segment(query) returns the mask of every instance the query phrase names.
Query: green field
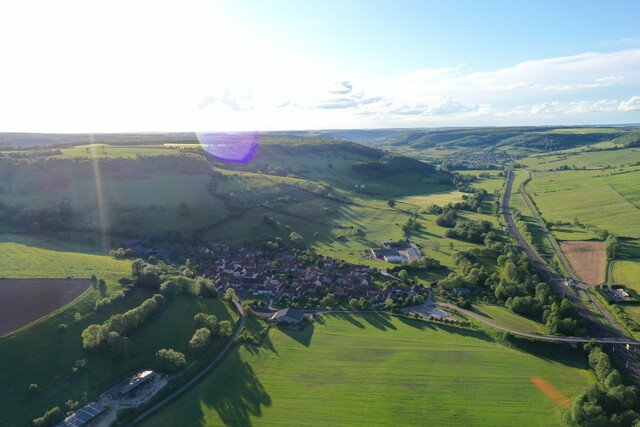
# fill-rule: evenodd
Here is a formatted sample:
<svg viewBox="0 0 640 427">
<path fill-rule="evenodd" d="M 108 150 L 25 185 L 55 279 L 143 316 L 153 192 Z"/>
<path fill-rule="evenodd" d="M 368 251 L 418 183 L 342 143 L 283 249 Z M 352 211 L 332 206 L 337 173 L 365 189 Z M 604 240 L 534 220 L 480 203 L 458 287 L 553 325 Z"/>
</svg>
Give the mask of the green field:
<svg viewBox="0 0 640 427">
<path fill-rule="evenodd" d="M 626 286 L 640 293 L 640 262 L 634 261 L 619 260 L 614 263 L 611 274 L 612 274 L 611 280 L 613 284 Z"/>
<path fill-rule="evenodd" d="M 536 333 L 545 334 L 546 332 L 543 324 L 529 319 L 514 313 L 507 308 L 503 306 L 487 304 L 478 304 L 473 306 L 473 311 L 482 316 L 495 323 L 523 333 Z"/>
<path fill-rule="evenodd" d="M 74 321 L 74 309 L 63 311 L 16 333 L 0 339 L 0 381 L 12 387 L 0 387 L 0 425 L 29 425 L 30 421 L 56 405 L 63 407 L 67 399 L 78 400 L 86 390 L 89 400 L 96 399 L 100 394 L 135 370 L 152 367 L 155 353 L 162 348 L 173 348 L 186 354 L 188 364 L 195 360 L 194 352 L 188 348 L 188 341 L 194 331 L 193 316 L 199 312 L 213 313 L 221 320 L 238 318 L 228 305 L 216 299 L 204 299 L 189 297 L 179 297 L 155 318 L 143 326 L 131 336 L 133 353 L 122 359 L 112 360 L 105 353 L 85 351 L 82 347 L 81 333 L 89 324 L 101 322 L 107 317 L 94 312 L 86 313 L 80 321 Z M 119 307 L 119 313 L 135 306 L 152 295 L 147 291 L 139 290 Z M 80 359 L 88 359 L 87 368 L 77 375 L 70 374 L 75 361 Z M 33 383 L 38 384 L 40 392 L 32 397 L 28 394 L 28 386 Z M 213 344 L 211 351 L 212 356 L 222 348 L 221 344 Z M 57 325 L 65 322 L 68 326 L 66 331 L 58 332 Z"/>
<path fill-rule="evenodd" d="M 431 425 L 561 425 L 564 409 L 537 389 L 531 381 L 535 376 L 546 380 L 571 400 L 594 381 L 582 356 L 561 356 L 550 353 L 530 354 L 498 344 L 483 334 L 380 315 L 329 315 L 300 332 L 272 330 L 266 343 L 260 348 L 242 347 L 230 353 L 218 367 L 194 388 L 142 424 L 146 426 L 185 425 L 396 425 Z"/>
<path fill-rule="evenodd" d="M 0 241 L 0 277 L 7 278 L 89 278 L 94 274 L 99 277 L 114 280 L 131 273 L 131 262 L 124 260 L 116 260 L 109 256 L 72 252 L 65 250 L 52 250 L 20 243 Z"/>
<path fill-rule="evenodd" d="M 528 185 L 529 193 L 535 201 L 542 216 L 548 221 L 554 222 L 559 221 L 573 223 L 576 217 L 582 224 L 599 227 L 617 235 L 636 238 L 640 237 L 640 187 L 635 183 L 640 182 L 640 170 L 634 168 L 625 173 L 616 174 L 592 171 L 570 171 L 539 173 L 535 173 L 533 179 Z"/>
</svg>

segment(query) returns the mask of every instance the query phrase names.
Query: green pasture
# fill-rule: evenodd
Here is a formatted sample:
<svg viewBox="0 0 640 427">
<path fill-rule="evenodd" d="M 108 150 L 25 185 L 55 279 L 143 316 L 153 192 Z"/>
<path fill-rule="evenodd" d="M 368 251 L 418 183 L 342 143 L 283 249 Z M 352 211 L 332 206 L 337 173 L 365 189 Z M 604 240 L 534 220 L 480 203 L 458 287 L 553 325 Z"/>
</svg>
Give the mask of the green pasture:
<svg viewBox="0 0 640 427">
<path fill-rule="evenodd" d="M 584 358 L 567 348 L 555 347 L 531 354 L 499 344 L 484 334 L 376 314 L 362 315 L 342 314 L 325 316 L 302 331 L 272 329 L 261 347 L 239 347 L 226 356 L 222 363 L 200 383 L 170 405 L 143 422 L 142 426 L 186 425 L 395 425 L 400 419 L 404 425 L 562 425 L 564 409 L 537 389 L 531 378 L 538 377 L 549 382 L 571 401 L 594 381 Z"/>
<path fill-rule="evenodd" d="M 627 148 L 623 149 L 601 151 L 567 150 L 535 155 L 519 160 L 520 163 L 532 169 L 541 170 L 545 170 L 556 169 L 564 166 L 589 169 L 610 167 L 614 168 L 619 167 L 633 165 L 640 160 L 640 148 Z"/>
<path fill-rule="evenodd" d="M 543 324 L 514 313 L 504 306 L 488 304 L 474 304 L 473 311 L 478 314 L 499 325 L 524 333 L 536 333 L 545 334 L 546 332 Z"/>
<path fill-rule="evenodd" d="M 30 421 L 54 406 L 62 407 L 68 399 L 78 400 L 86 390 L 89 400 L 96 400 L 99 395 L 134 371 L 152 367 L 155 354 L 160 348 L 173 348 L 186 354 L 188 364 L 194 362 L 196 355 L 187 347 L 194 330 L 193 316 L 199 312 L 215 314 L 219 320 L 234 320 L 237 316 L 227 304 L 215 299 L 203 299 L 191 297 L 178 297 L 156 317 L 144 325 L 132 335 L 132 353 L 123 359 L 113 360 L 103 353 L 86 351 L 82 347 L 81 333 L 89 324 L 102 322 L 106 316 L 93 312 L 84 315 L 80 321 L 75 321 L 72 310 L 64 311 L 8 336 L 0 339 L 0 381 L 12 387 L 0 387 L 0 425 L 30 425 Z M 152 294 L 147 291 L 139 290 L 118 307 L 119 313 L 138 305 Z M 88 359 L 87 369 L 73 376 L 71 370 L 78 359 Z M 29 396 L 28 389 L 31 383 L 39 384 L 39 393 Z M 213 357 L 222 347 L 222 343 L 215 343 L 210 350 Z M 61 322 L 68 325 L 65 332 L 58 332 L 57 327 Z"/>
<path fill-rule="evenodd" d="M 623 285 L 634 290 L 640 294 L 640 262 L 638 261 L 618 260 L 614 262 L 611 272 L 612 276 L 610 282 L 616 285 Z"/>
<path fill-rule="evenodd" d="M 616 174 L 596 174 L 592 171 L 573 171 L 550 173 L 536 173 L 533 180 L 528 184 L 529 193 L 536 203 L 541 214 L 546 220 L 551 222 L 560 221 L 572 223 L 576 217 L 582 224 L 596 226 L 618 235 L 636 238 L 640 237 L 640 188 L 637 184 L 640 179 L 640 171 Z"/>
</svg>

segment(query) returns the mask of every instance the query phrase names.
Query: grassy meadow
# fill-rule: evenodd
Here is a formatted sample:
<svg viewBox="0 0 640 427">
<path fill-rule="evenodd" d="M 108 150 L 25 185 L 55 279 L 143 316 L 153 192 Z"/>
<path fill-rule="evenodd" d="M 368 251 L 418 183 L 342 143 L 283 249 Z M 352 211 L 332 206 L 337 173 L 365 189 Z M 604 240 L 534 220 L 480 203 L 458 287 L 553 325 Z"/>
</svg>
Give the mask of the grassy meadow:
<svg viewBox="0 0 640 427">
<path fill-rule="evenodd" d="M 519 315 L 513 312 L 504 306 L 489 304 L 475 304 L 473 307 L 473 311 L 478 314 L 499 325 L 504 326 L 523 333 L 533 333 L 546 334 L 544 325 L 538 322 Z"/>
<path fill-rule="evenodd" d="M 367 315 L 328 315 L 301 331 L 272 329 L 262 347 L 238 347 L 219 366 L 195 387 L 144 422 L 142 426 L 188 425 L 395 425 L 400 419 L 404 425 L 562 425 L 565 408 L 541 392 L 533 383 L 537 377 L 546 380 L 570 401 L 594 381 L 584 358 L 568 349 L 554 348 L 531 354 L 501 345 L 481 333 L 433 325 L 413 320 L 371 314 Z"/>
<path fill-rule="evenodd" d="M 623 285 L 635 290 L 636 292 L 640 293 L 640 261 L 616 260 L 611 271 L 612 276 L 611 281 L 612 284 Z"/>
<path fill-rule="evenodd" d="M 558 221 L 574 223 L 576 217 L 581 224 L 599 227 L 617 235 L 635 238 L 640 238 L 640 188 L 637 184 L 640 180 L 640 169 L 634 168 L 618 174 L 600 171 L 567 171 L 534 173 L 534 177 L 528 185 L 529 193 L 535 201 L 542 216 L 548 221 L 554 222 Z M 574 237 L 570 240 L 578 240 L 580 233 Z"/>
</svg>

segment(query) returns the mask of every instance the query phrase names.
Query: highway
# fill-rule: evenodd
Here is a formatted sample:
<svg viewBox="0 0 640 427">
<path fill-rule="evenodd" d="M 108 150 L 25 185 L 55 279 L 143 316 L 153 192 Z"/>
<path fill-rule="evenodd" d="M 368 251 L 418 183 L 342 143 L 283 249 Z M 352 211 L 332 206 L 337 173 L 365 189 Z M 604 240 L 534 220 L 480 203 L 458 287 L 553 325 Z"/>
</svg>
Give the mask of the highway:
<svg viewBox="0 0 640 427">
<path fill-rule="evenodd" d="M 587 292 L 585 293 L 611 325 L 611 329 L 598 320 L 584 303 L 577 293 L 581 291 L 563 285 L 564 280 L 555 274 L 525 239 L 517 228 L 511 214 L 510 201 L 514 175 L 509 169 L 501 206 L 504 220 L 508 231 L 516 242 L 539 273 L 556 291 L 560 295 L 567 299 L 575 305 L 578 312 L 585 321 L 590 333 L 600 342 L 613 345 L 611 356 L 618 365 L 626 371 L 636 384 L 640 384 L 640 362 L 634 357 L 633 353 L 622 344 L 630 344 L 634 341 L 627 336 L 625 332 L 601 305 Z M 525 201 L 534 214 L 538 222 L 546 233 L 548 232 L 542 220 L 533 206 L 527 196 L 523 196 Z M 561 261 L 565 258 L 557 251 L 558 256 Z M 552 243 L 553 249 L 559 251 L 556 245 Z M 573 275 L 571 268 L 566 269 Z M 547 235 L 550 242 L 554 241 Z"/>
</svg>

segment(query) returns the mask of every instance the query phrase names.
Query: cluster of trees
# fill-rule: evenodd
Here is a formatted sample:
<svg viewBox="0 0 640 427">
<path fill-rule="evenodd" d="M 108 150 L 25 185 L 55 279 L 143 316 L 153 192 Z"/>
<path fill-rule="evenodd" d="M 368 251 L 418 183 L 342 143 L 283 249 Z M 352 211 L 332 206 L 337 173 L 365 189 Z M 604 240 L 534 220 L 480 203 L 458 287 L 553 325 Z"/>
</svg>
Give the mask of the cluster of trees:
<svg viewBox="0 0 640 427">
<path fill-rule="evenodd" d="M 383 157 L 376 160 L 358 162 L 352 165 L 353 170 L 358 173 L 375 178 L 382 178 L 396 174 L 413 172 L 423 174 L 431 174 L 434 170 L 433 166 L 412 158 L 390 154 L 385 154 Z"/>
<path fill-rule="evenodd" d="M 609 356 L 600 349 L 594 341 L 584 346 L 589 352 L 589 364 L 594 371 L 599 385 L 593 385 L 572 404 L 571 417 L 574 423 L 580 426 L 636 426 L 639 419 L 638 412 L 638 398 L 634 386 L 624 386 L 620 372 L 612 367 Z"/>
<path fill-rule="evenodd" d="M 57 406 L 47 411 L 43 416 L 37 418 L 32 421 L 34 427 L 48 427 L 58 423 L 64 420 L 64 413 L 61 409 Z"/>
<path fill-rule="evenodd" d="M 141 259 L 136 259 L 132 264 L 132 274 L 131 279 L 121 279 L 122 286 L 144 287 L 158 292 L 169 299 L 173 299 L 179 294 L 184 294 L 194 296 L 201 296 L 207 298 L 215 298 L 219 296 L 215 283 L 212 281 L 203 277 L 195 277 L 194 268 L 188 259 L 185 265 L 179 268 L 173 267 L 160 262 L 155 265 L 148 263 Z"/>
<path fill-rule="evenodd" d="M 440 212 L 436 219 L 436 225 L 447 228 L 451 228 L 455 227 L 458 218 L 457 211 L 453 208 L 448 207 L 444 208 L 440 208 Z"/>
<path fill-rule="evenodd" d="M 194 316 L 194 322 L 198 330 L 205 329 L 208 333 L 207 340 L 213 337 L 223 339 L 230 337 L 233 332 L 233 328 L 231 322 L 227 320 L 219 322 L 215 315 L 211 314 L 199 313 Z"/>
<path fill-rule="evenodd" d="M 621 247 L 619 239 L 615 236 L 610 234 L 606 240 L 606 257 L 608 260 L 612 260 L 616 258 Z"/>
<path fill-rule="evenodd" d="M 412 271 L 421 270 L 436 270 L 442 268 L 440 261 L 434 258 L 428 256 L 424 256 L 418 260 L 413 260 L 408 263 L 409 264 L 397 265 L 386 270 L 392 273 L 400 272 L 402 270 Z"/>
<path fill-rule="evenodd" d="M 113 293 L 111 296 L 102 298 L 96 301 L 95 310 L 102 313 L 107 313 L 115 306 L 123 301 L 131 291 L 130 288 L 123 288 Z"/>
<path fill-rule="evenodd" d="M 186 365 L 186 359 L 184 354 L 180 352 L 176 351 L 172 349 L 160 349 L 156 354 L 156 361 L 161 371 L 169 373 L 174 373 L 178 372 L 183 369 Z"/>
<path fill-rule="evenodd" d="M 161 294 L 155 294 L 154 296 L 146 300 L 139 306 L 120 314 L 114 314 L 102 324 L 93 324 L 88 326 L 82 333 L 83 348 L 87 349 L 99 349 L 107 352 L 114 358 L 127 354 L 130 346 L 130 342 L 127 336 L 138 328 L 166 306 L 166 300 Z"/>
<path fill-rule="evenodd" d="M 532 318 L 545 324 L 548 332 L 552 334 L 575 335 L 585 335 L 586 331 L 583 322 L 578 314 L 575 306 L 568 300 L 559 301 L 557 296 L 552 292 L 548 284 L 541 281 L 524 254 L 517 255 L 512 252 L 498 257 L 498 264 L 500 268 L 499 277 L 493 279 L 492 282 L 495 296 L 515 313 Z"/>
<path fill-rule="evenodd" d="M 491 229 L 493 225 L 488 221 L 481 220 L 477 221 L 456 221 L 454 227 L 446 231 L 445 236 L 449 238 L 461 239 L 476 243 L 482 244 L 484 241 L 487 234 Z"/>
</svg>

